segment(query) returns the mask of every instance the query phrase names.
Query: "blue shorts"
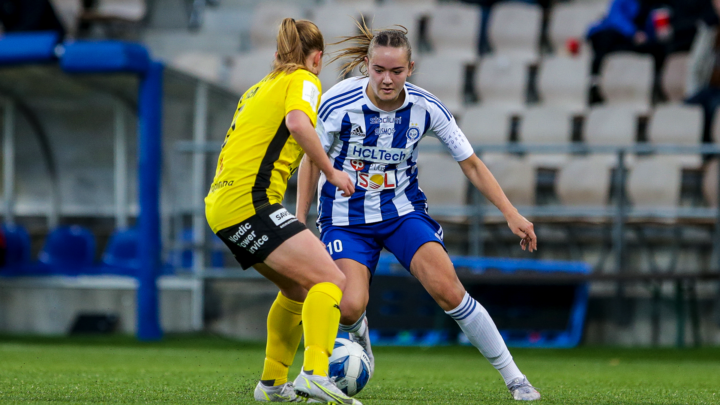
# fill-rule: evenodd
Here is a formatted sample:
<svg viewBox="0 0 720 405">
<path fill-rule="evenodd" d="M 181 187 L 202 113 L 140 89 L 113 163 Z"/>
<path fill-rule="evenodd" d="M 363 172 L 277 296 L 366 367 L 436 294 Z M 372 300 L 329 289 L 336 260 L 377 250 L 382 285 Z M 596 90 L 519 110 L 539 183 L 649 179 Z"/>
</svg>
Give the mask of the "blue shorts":
<svg viewBox="0 0 720 405">
<path fill-rule="evenodd" d="M 408 270 L 414 255 L 423 244 L 430 242 L 440 243 L 444 247 L 442 227 L 428 215 L 422 212 L 413 212 L 396 218 L 376 223 L 347 226 L 326 226 L 322 228 L 321 237 L 333 260 L 347 258 L 358 262 L 366 266 L 373 275 L 379 260 L 380 252 L 384 248 L 393 253 L 400 263 Z"/>
</svg>

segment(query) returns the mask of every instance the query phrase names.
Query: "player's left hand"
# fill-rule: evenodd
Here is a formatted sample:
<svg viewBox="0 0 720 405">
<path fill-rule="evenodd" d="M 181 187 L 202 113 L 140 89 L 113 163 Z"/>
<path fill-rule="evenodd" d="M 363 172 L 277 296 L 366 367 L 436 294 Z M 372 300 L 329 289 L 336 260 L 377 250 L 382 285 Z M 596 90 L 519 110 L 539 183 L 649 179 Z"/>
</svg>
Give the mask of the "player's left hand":
<svg viewBox="0 0 720 405">
<path fill-rule="evenodd" d="M 522 249 L 531 252 L 537 250 L 537 238 L 534 232 L 534 225 L 529 221 L 517 212 L 514 212 L 509 215 L 506 218 L 509 227 L 514 234 L 522 238 L 520 245 Z"/>
</svg>

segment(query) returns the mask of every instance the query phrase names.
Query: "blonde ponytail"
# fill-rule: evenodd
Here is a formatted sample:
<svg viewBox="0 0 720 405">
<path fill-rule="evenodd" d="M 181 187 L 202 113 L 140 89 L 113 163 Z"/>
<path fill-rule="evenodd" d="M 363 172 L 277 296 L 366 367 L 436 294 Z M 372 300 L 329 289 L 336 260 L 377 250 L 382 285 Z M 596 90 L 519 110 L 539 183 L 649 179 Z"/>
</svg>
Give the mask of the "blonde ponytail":
<svg viewBox="0 0 720 405">
<path fill-rule="evenodd" d="M 324 51 L 324 40 L 322 34 L 315 24 L 306 20 L 301 20 L 297 21 L 291 18 L 285 18 L 281 24 L 277 38 L 277 56 L 274 62 L 271 75 L 276 75 L 281 72 L 291 73 L 298 69 L 307 69 L 305 62 L 306 58 L 315 50 Z"/>
</svg>

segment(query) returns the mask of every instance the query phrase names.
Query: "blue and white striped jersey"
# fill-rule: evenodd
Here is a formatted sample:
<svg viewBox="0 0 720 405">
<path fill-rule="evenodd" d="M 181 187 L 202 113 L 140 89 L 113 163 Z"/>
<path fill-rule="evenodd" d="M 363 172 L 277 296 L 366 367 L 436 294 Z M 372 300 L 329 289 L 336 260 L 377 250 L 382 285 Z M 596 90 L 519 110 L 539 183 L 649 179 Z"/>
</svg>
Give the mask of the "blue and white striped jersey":
<svg viewBox="0 0 720 405">
<path fill-rule="evenodd" d="M 431 129 L 449 150 L 456 161 L 465 160 L 474 153 L 469 141 L 458 127 L 454 118 L 443 104 L 432 94 L 407 82 L 404 89 L 406 95 L 404 104 L 396 110 L 388 112 L 378 109 L 369 99 L 366 94 L 369 78 L 349 78 L 337 84 L 322 96 L 316 128 L 322 143 L 335 168 L 347 172 L 356 182 L 356 191 L 352 196 L 346 197 L 322 175 L 319 182 L 319 212 L 318 223 L 320 227 L 330 225 L 342 226 L 374 223 L 404 215 L 414 211 L 427 211 L 426 197 L 418 185 L 417 161 L 418 157 L 418 143 Z"/>
</svg>

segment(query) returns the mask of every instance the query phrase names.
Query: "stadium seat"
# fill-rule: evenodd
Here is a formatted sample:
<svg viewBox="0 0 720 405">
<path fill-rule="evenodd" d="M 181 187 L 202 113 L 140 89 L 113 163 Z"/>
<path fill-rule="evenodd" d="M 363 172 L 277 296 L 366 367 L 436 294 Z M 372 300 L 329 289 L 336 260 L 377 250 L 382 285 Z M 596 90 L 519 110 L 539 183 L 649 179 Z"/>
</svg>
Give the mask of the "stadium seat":
<svg viewBox="0 0 720 405">
<path fill-rule="evenodd" d="M 511 55 L 527 63 L 536 63 L 539 56 L 539 45 L 542 11 L 539 6 L 530 4 L 508 2 L 504 2 L 493 6 L 489 30 L 489 35 L 495 53 L 501 55 Z"/>
<path fill-rule="evenodd" d="M 590 47 L 585 41 L 585 37 L 588 27 L 594 22 L 600 19 L 603 15 L 607 7 L 605 3 L 592 3 L 588 4 L 575 2 L 571 3 L 554 4 L 550 17 L 548 33 L 550 41 L 556 55 L 569 55 L 567 44 L 568 40 L 574 39 L 578 41 L 580 55 L 589 55 L 591 52 Z M 584 70 L 583 73 L 588 74 Z"/>
<path fill-rule="evenodd" d="M 376 0 L 333 0 L 332 3 L 333 5 L 344 6 L 350 5 L 354 6 L 363 7 L 367 7 L 371 8 L 376 4 Z"/>
<path fill-rule="evenodd" d="M 97 0 L 96 11 L 97 18 L 111 18 L 137 22 L 141 21 L 145 17 L 147 10 L 146 0 Z"/>
<path fill-rule="evenodd" d="M 586 97 L 589 81 L 588 71 L 589 67 L 589 59 L 582 57 L 572 58 L 560 56 L 549 56 L 543 60 L 538 72 L 538 88 L 542 105 L 564 108 L 574 112 L 581 112 L 585 110 L 586 102 Z"/>
<path fill-rule="evenodd" d="M 609 54 L 602 69 L 601 86 L 607 104 L 622 105 L 640 112 L 648 112 L 650 105 L 650 94 L 653 78 L 653 62 L 651 56 L 625 53 Z"/>
<path fill-rule="evenodd" d="M 58 18 L 65 28 L 68 34 L 74 36 L 76 33 L 78 25 L 78 20 L 83 8 L 82 5 L 82 0 L 50 0 L 54 10 L 58 17 Z"/>
<path fill-rule="evenodd" d="M 2 224 L 2 232 L 4 235 L 6 247 L 5 260 L 5 266 L 8 267 L 20 266 L 30 262 L 30 255 L 31 243 L 29 235 L 25 228 L 19 225 L 13 224 Z"/>
<path fill-rule="evenodd" d="M 504 192 L 513 205 L 521 207 L 526 206 L 533 206 L 535 202 L 536 171 L 534 165 L 525 157 L 521 157 L 507 154 L 505 155 L 483 156 L 483 161 L 501 186 Z"/>
<path fill-rule="evenodd" d="M 133 274 L 132 269 L 140 268 L 138 246 L 139 241 L 138 230 L 131 228 L 116 230 L 111 236 L 101 260 L 103 265 L 114 268 L 120 268 L 125 269 L 127 274 Z"/>
<path fill-rule="evenodd" d="M 708 203 L 713 207 L 718 207 L 718 178 L 720 166 L 720 160 L 716 158 L 707 163 L 705 168 L 705 172 L 702 185 L 703 195 Z"/>
<path fill-rule="evenodd" d="M 415 71 L 409 79 L 414 84 L 426 90 L 434 95 L 455 115 L 462 115 L 464 106 L 465 73 L 466 65 L 470 61 L 457 55 L 428 55 L 416 60 Z M 442 71 L 442 75 L 437 73 Z"/>
<path fill-rule="evenodd" d="M 234 33 L 200 32 L 190 32 L 186 29 L 173 29 L 169 30 L 157 29 L 149 29 L 142 32 L 142 41 L 151 51 L 152 56 L 166 61 L 171 61 L 180 55 L 190 52 L 210 53 L 225 56 L 230 56 L 240 52 L 241 46 L 241 36 Z"/>
<path fill-rule="evenodd" d="M 586 119 L 584 139 L 587 144 L 594 145 L 629 146 L 634 145 L 636 138 L 636 133 L 637 117 L 634 111 L 620 106 L 600 106 L 591 109 Z"/>
<path fill-rule="evenodd" d="M 466 200 L 468 183 L 458 163 L 446 152 L 422 151 L 418 161 L 418 180 L 421 188 L 427 198 L 430 209 L 437 208 L 442 212 L 466 206 Z M 436 217 L 450 221 L 463 221 L 466 217 L 462 215 L 445 215 L 441 214 Z M 423 144 L 439 144 L 438 140 L 431 138 L 423 140 Z"/>
<path fill-rule="evenodd" d="M 581 157 L 573 157 L 561 168 L 556 179 L 556 192 L 562 205 L 570 207 L 604 207 L 608 204 L 611 181 L 611 170 L 606 159 L 601 156 L 590 155 Z"/>
<path fill-rule="evenodd" d="M 205 7 L 202 12 L 202 23 L 200 30 L 204 33 L 232 33 L 239 36 L 247 33 L 247 27 L 251 25 L 254 15 L 245 8 L 229 6 L 224 6 L 220 7 Z"/>
<path fill-rule="evenodd" d="M 584 141 L 589 145 L 632 146 L 636 141 L 637 118 L 635 111 L 619 106 L 600 106 L 591 109 L 587 117 L 585 124 L 585 128 Z"/>
<path fill-rule="evenodd" d="M 527 69 L 521 60 L 504 55 L 495 55 L 481 60 L 477 70 L 475 83 L 477 84 L 481 101 L 485 105 L 501 106 L 514 111 L 521 111 L 525 103 L 526 95 L 526 79 Z"/>
<path fill-rule="evenodd" d="M 519 130 L 519 138 L 522 143 L 534 145 L 565 145 L 571 142 L 572 120 L 572 113 L 567 110 L 550 107 L 532 107 L 523 112 Z M 556 169 L 561 167 L 566 163 L 569 158 L 569 154 L 565 153 L 554 154 L 542 153 L 534 153 L 530 152 L 527 156 L 529 162 L 538 168 L 547 168 Z"/>
<path fill-rule="evenodd" d="M 688 71 L 689 58 L 688 54 L 671 54 L 668 58 L 665 64 L 661 80 L 662 80 L 662 86 L 670 102 L 682 102 L 686 97 L 686 82 Z"/>
<path fill-rule="evenodd" d="M 61 226 L 53 230 L 47 237 L 39 256 L 39 261 L 43 264 L 49 266 L 54 267 L 53 272 L 57 272 L 65 274 L 76 274 L 84 272 L 92 265 L 95 255 L 96 243 L 94 235 L 86 228 L 76 225 L 74 226 Z"/>
<path fill-rule="evenodd" d="M 414 50 L 414 55 L 418 54 L 420 39 L 420 32 L 419 25 L 422 15 L 427 11 L 426 7 L 407 4 L 384 4 L 374 8 L 370 13 L 367 22 L 374 29 L 382 29 L 391 28 L 395 25 L 401 25 L 408 29 L 408 37 Z"/>
<path fill-rule="evenodd" d="M 329 45 L 332 43 L 340 41 L 343 37 L 355 35 L 359 32 L 353 19 L 361 21 L 361 16 L 366 16 L 366 22 L 369 26 L 371 22 L 369 17 L 373 8 L 373 3 L 363 2 L 354 3 L 350 2 L 335 2 L 331 4 L 325 4 L 316 8 L 312 9 L 312 20 L 316 23 L 323 34 L 326 44 L 324 54 L 324 65 L 319 77 L 321 81 L 323 93 L 342 80 L 339 73 L 344 61 L 339 60 L 330 65 L 329 62 L 335 55 L 335 51 L 340 49 L 345 45 Z M 358 73 L 352 73 L 348 76 L 353 76 Z"/>
<path fill-rule="evenodd" d="M 699 106 L 681 105 L 665 105 L 656 108 L 648 124 L 648 141 L 653 144 L 667 144 L 691 146 L 700 146 L 702 135 L 702 110 Z M 683 168 L 700 168 L 702 161 L 701 156 L 697 153 L 693 154 L 671 155 L 667 157 L 676 160 Z"/>
<path fill-rule="evenodd" d="M 617 153 L 594 153 L 586 156 L 571 157 L 559 170 L 556 180 L 556 191 L 559 199 L 563 205 L 568 206 L 601 208 L 608 204 L 612 171 L 617 165 Z M 587 145 L 594 146 L 633 146 L 636 140 L 637 118 L 635 110 L 620 106 L 602 106 L 591 109 L 585 121 L 584 140 Z M 626 168 L 632 168 L 634 161 L 634 155 L 626 155 L 624 161 Z"/>
<path fill-rule="evenodd" d="M 334 51 L 342 48 L 342 45 L 328 45 L 342 39 L 342 37 L 355 35 L 359 32 L 354 20 L 361 21 L 361 16 L 366 15 L 370 15 L 373 7 L 361 3 L 357 5 L 349 4 L 345 5 L 331 4 L 326 4 L 312 9 L 312 21 L 315 22 L 322 33 L 326 43 L 325 52 L 325 67 L 329 67 L 326 62 L 333 56 Z M 334 67 L 339 67 L 341 63 L 338 61 Z M 368 17 L 365 23 L 370 24 L 371 22 Z"/>
<path fill-rule="evenodd" d="M 229 87 L 241 94 L 242 94 L 268 74 L 271 70 L 274 59 L 275 48 L 263 48 L 235 56 L 232 60 L 232 64 L 230 70 L 230 75 Z"/>
<path fill-rule="evenodd" d="M 653 207 L 674 208 L 679 205 L 682 176 L 682 170 L 674 156 L 662 155 L 654 156 L 638 158 L 635 163 L 627 178 L 627 190 L 629 198 L 635 208 Z"/>
<path fill-rule="evenodd" d="M 224 62 L 224 58 L 220 55 L 216 54 L 201 52 L 188 52 L 180 55 L 173 59 L 170 63 L 172 67 L 189 74 L 214 83 L 220 83 L 222 78 L 222 72 L 227 69 Z"/>
<path fill-rule="evenodd" d="M 508 143 L 510 139 L 511 121 L 512 114 L 510 110 L 491 106 L 480 106 L 469 107 L 464 113 L 459 123 L 462 130 L 472 145 L 480 145 L 484 144 L 495 145 L 499 145 Z"/>
<path fill-rule="evenodd" d="M 193 228 L 185 228 L 180 231 L 177 236 L 177 240 L 180 244 L 179 247 L 171 251 L 167 265 L 168 269 L 177 268 L 189 269 L 193 268 L 194 254 L 193 248 L 194 240 Z M 209 255 L 211 267 L 223 267 L 225 264 L 224 255 L 227 250 L 227 248 L 220 238 L 213 234 L 209 242 L 210 252 L 206 251 Z"/>
<path fill-rule="evenodd" d="M 382 2 L 389 4 L 403 5 L 408 6 L 408 5 L 415 6 L 421 6 L 429 9 L 439 4 L 439 0 L 385 0 Z"/>
<path fill-rule="evenodd" d="M 284 18 L 292 18 L 299 19 L 303 18 L 303 13 L 299 6 L 288 3 L 283 4 L 268 2 L 259 2 L 257 7 L 255 8 L 251 26 L 251 41 L 253 48 L 276 48 L 276 42 L 279 26 Z"/>
<path fill-rule="evenodd" d="M 440 3 L 433 10 L 428 23 L 428 37 L 435 53 L 446 54 L 458 54 L 465 58 L 473 60 L 477 56 L 480 25 L 480 8 L 476 6 L 462 3 Z"/>
</svg>

